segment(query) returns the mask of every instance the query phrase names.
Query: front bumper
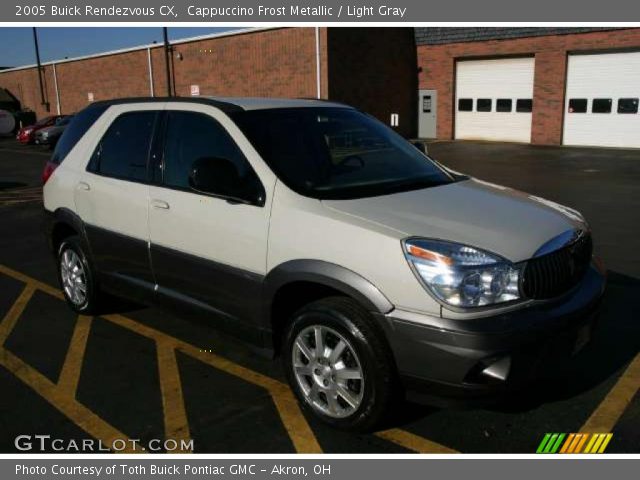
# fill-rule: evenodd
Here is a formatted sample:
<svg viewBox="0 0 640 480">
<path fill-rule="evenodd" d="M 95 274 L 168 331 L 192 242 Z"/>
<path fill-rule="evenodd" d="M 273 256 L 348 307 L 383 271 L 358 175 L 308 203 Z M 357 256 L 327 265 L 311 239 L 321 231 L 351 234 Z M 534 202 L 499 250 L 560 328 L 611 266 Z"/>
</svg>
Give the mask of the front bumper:
<svg viewBox="0 0 640 480">
<path fill-rule="evenodd" d="M 401 378 L 412 399 L 429 401 L 442 397 L 470 399 L 492 397 L 525 386 L 538 376 L 540 372 L 560 358 L 568 358 L 584 346 L 591 334 L 606 281 L 605 275 L 592 265 L 579 285 L 566 295 L 553 301 L 537 302 L 518 310 L 473 320 L 455 320 L 395 310 L 386 315 L 383 320 Z"/>
</svg>

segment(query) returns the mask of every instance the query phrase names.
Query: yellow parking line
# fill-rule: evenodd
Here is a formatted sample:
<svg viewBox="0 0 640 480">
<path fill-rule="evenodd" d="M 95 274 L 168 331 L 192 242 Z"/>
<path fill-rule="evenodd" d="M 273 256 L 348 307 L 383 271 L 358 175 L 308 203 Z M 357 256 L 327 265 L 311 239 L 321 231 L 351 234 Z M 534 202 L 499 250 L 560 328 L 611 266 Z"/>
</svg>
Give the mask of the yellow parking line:
<svg viewBox="0 0 640 480">
<path fill-rule="evenodd" d="M 4 274 L 11 277 L 36 289 L 41 290 L 48 294 L 60 299 L 64 300 L 64 296 L 61 291 L 57 288 L 53 287 L 48 284 L 35 279 L 29 276 L 0 264 L 0 273 Z"/>
<path fill-rule="evenodd" d="M 102 316 L 107 320 L 124 328 L 154 340 L 158 346 L 158 358 L 167 438 L 188 439 L 190 435 L 175 356 L 176 349 L 217 369 L 261 387 L 268 391 L 297 452 L 302 453 L 322 453 L 322 449 L 304 416 L 297 401 L 288 386 L 282 382 L 249 369 L 215 354 L 203 352 L 197 347 L 121 315 L 115 314 Z M 75 394 L 91 322 L 89 317 L 79 316 L 72 340 L 72 345 L 65 361 L 58 386 L 45 384 L 48 380 L 16 357 L 7 352 L 0 350 L 3 355 L 0 363 L 6 366 L 8 361 L 16 369 L 28 369 L 29 373 L 25 382 L 65 414 L 70 410 L 69 418 L 87 431 L 107 444 L 104 433 L 110 428 L 117 433 L 109 438 L 127 438 L 69 396 L 69 391 Z M 0 264 L 0 272 L 28 285 L 5 317 L 12 320 L 0 323 L 0 338 L 5 329 L 9 333 L 36 288 L 64 301 L 64 295 L 56 288 Z M 454 450 L 401 429 L 391 429 L 375 434 L 381 438 L 420 453 L 460 453 Z M 87 428 L 103 432 L 101 436 L 93 434 Z M 87 413 L 91 418 L 85 421 L 80 417 Z M 64 402 L 60 405 L 57 399 L 66 395 Z M 56 392 L 54 396 L 50 395 L 52 388 Z M 68 407 L 70 401 L 73 408 Z"/>
<path fill-rule="evenodd" d="M 7 313 L 5 315 L 0 326 L 0 346 L 2 346 L 10 334 L 18 320 L 35 291 L 34 285 L 27 284 L 24 288 L 19 296 Z"/>
<path fill-rule="evenodd" d="M 72 398 L 62 389 L 10 352 L 4 349 L 0 349 L 0 364 L 8 370 L 81 428 L 95 438 L 102 441 L 105 447 L 113 448 L 114 441 L 118 440 L 120 444 L 127 436 L 110 425 L 93 412 Z M 127 448 L 119 449 L 119 453 L 135 453 L 126 442 Z"/>
<path fill-rule="evenodd" d="M 180 376 L 175 354 L 175 350 L 171 342 L 164 339 L 156 343 L 158 362 L 158 368 L 162 398 L 164 417 L 165 438 L 175 439 L 181 445 L 189 444 L 190 436 L 189 426 L 185 408 Z M 190 451 L 185 451 L 181 453 L 190 453 Z M 186 443 L 181 442 L 183 439 Z"/>
<path fill-rule="evenodd" d="M 92 321 L 92 317 L 79 314 L 76 324 L 70 343 L 58 382 L 58 386 L 71 397 L 75 399 L 79 379 L 83 363 L 86 346 Z"/>
<path fill-rule="evenodd" d="M 297 452 L 302 453 L 321 453 L 322 450 L 313 432 L 306 421 L 292 393 L 286 384 L 239 365 L 215 354 L 203 352 L 198 348 L 186 342 L 176 339 L 150 327 L 141 324 L 121 315 L 114 314 L 104 316 L 105 319 L 144 336 L 160 341 L 168 342 L 174 348 L 215 368 L 265 389 L 270 393 L 277 410 Z"/>
<path fill-rule="evenodd" d="M 581 428 L 580 432 L 611 432 L 640 387 L 640 354 L 638 354 L 630 364 L 607 395 Z"/>
<path fill-rule="evenodd" d="M 394 443 L 410 450 L 420 453 L 453 454 L 459 452 L 427 439 L 404 430 L 400 429 L 391 429 L 378 432 L 375 435 L 381 438 Z"/>
</svg>

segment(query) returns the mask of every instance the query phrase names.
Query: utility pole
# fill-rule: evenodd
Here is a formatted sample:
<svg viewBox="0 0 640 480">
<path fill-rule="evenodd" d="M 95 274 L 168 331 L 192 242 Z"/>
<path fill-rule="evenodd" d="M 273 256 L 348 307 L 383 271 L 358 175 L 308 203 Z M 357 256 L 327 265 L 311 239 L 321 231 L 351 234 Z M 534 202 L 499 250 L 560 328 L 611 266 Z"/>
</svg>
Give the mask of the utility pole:
<svg viewBox="0 0 640 480">
<path fill-rule="evenodd" d="M 168 27 L 163 27 L 164 48 L 165 58 L 166 80 L 167 94 L 168 98 L 172 96 L 171 80 L 170 65 L 170 47 L 168 39 Z"/>
<path fill-rule="evenodd" d="M 47 113 L 50 109 L 49 103 L 45 99 L 45 95 L 42 77 L 42 72 L 41 61 L 40 57 L 38 39 L 37 34 L 36 27 L 32 27 L 34 41 L 37 64 L 37 69 L 39 84 L 41 99 L 41 105 L 45 106 Z"/>
</svg>

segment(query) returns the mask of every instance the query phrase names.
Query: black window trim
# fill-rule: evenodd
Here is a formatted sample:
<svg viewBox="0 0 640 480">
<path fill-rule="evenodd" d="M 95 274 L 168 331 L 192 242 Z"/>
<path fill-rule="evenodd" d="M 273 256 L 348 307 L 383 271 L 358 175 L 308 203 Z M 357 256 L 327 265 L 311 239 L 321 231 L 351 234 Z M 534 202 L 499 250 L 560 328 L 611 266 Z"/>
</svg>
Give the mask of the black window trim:
<svg viewBox="0 0 640 480">
<path fill-rule="evenodd" d="M 567 113 L 570 114 L 585 114 L 589 113 L 589 98 L 585 97 L 573 97 L 568 99 L 567 108 Z M 584 111 L 574 111 L 576 110 L 571 111 L 572 105 L 572 101 L 580 101 L 580 102 L 584 101 Z"/>
<path fill-rule="evenodd" d="M 150 168 L 150 161 L 152 148 L 153 147 L 159 124 L 159 120 L 163 113 L 163 110 L 145 109 L 135 109 L 122 112 L 112 119 L 106 129 L 101 136 L 94 148 L 85 169 L 89 173 L 105 178 L 109 178 L 122 181 L 145 185 L 150 185 L 149 176 Z M 146 162 L 146 170 L 145 174 L 146 180 L 138 179 L 134 179 L 127 177 L 116 175 L 110 175 L 100 172 L 94 161 L 96 151 L 101 145 L 103 139 L 117 119 L 125 115 L 133 113 L 148 112 L 150 111 L 156 114 L 149 144 L 147 151 Z"/>
<path fill-rule="evenodd" d="M 514 108 L 515 113 L 532 113 L 533 111 L 533 98 L 516 98 L 515 105 L 515 110 Z M 526 103 L 531 106 L 530 107 L 526 109 L 524 109 L 520 106 L 518 105 L 522 103 Z"/>
<path fill-rule="evenodd" d="M 157 137 L 154 137 L 154 153 L 158 158 L 153 160 L 159 163 L 162 176 L 158 181 L 153 176 L 153 171 L 151 167 L 151 162 L 148 162 L 148 172 L 149 184 L 161 188 L 204 196 L 220 199 L 232 204 L 241 204 L 263 208 L 266 203 L 266 192 L 263 182 L 236 141 L 222 124 L 213 116 L 200 111 L 177 109 L 170 107 L 162 112 L 161 130 L 157 132 Z M 244 158 L 257 180 L 260 193 L 258 201 L 250 201 L 246 199 L 231 196 L 219 195 L 190 188 L 170 185 L 166 184 L 164 180 L 167 130 L 168 126 L 168 118 L 170 112 L 185 112 L 204 116 L 214 121 L 226 132 L 230 139 L 236 146 Z"/>
<path fill-rule="evenodd" d="M 457 112 L 473 112 L 474 103 L 474 99 L 469 97 L 462 97 L 457 99 Z M 461 109 L 460 106 L 460 102 L 462 102 L 463 101 L 469 101 L 470 103 L 470 108 L 468 109 Z"/>
</svg>

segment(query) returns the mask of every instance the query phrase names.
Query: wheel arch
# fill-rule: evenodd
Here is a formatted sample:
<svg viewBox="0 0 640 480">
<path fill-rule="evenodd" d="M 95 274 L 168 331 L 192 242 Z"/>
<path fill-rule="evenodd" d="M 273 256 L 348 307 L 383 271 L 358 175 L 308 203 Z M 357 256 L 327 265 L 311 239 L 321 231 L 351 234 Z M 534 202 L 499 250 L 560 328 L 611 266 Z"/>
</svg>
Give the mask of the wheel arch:
<svg viewBox="0 0 640 480">
<path fill-rule="evenodd" d="M 281 333 L 289 317 L 299 308 L 311 301 L 328 296 L 340 295 L 351 298 L 377 317 L 385 314 L 393 310 L 394 306 L 375 285 L 357 273 L 339 265 L 319 260 L 308 260 L 304 259 L 285 262 L 276 267 L 265 277 L 263 293 L 264 297 L 263 314 L 266 325 L 273 333 L 273 339 L 275 351 L 279 350 Z M 283 301 L 287 308 L 282 309 Z"/>
</svg>

